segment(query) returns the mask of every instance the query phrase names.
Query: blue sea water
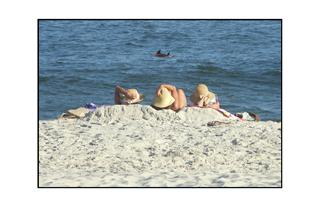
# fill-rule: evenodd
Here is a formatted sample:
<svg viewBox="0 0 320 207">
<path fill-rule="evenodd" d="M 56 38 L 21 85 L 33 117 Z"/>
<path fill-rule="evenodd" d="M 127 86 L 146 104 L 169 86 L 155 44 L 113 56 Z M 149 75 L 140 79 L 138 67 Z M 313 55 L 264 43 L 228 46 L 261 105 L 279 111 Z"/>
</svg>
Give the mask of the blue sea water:
<svg viewBox="0 0 320 207">
<path fill-rule="evenodd" d="M 282 59 L 281 42 L 282 24 L 281 20 L 38 20 L 39 48 L 39 66 L 38 70 L 39 98 L 39 120 L 55 119 L 67 110 L 82 107 L 87 102 L 91 102 L 97 105 L 114 105 L 114 89 L 118 85 L 126 89 L 134 88 L 148 97 L 140 103 L 144 105 L 150 105 L 156 88 L 161 84 L 170 84 L 182 89 L 186 95 L 188 104 L 192 104 L 190 98 L 196 86 L 201 83 L 207 85 L 210 91 L 217 94 L 219 98 L 220 107 L 233 114 L 248 111 L 259 114 L 261 120 L 281 121 L 282 75 Z M 152 57 L 160 48 L 162 53 L 169 53 L 178 57 L 165 58 Z"/>
</svg>

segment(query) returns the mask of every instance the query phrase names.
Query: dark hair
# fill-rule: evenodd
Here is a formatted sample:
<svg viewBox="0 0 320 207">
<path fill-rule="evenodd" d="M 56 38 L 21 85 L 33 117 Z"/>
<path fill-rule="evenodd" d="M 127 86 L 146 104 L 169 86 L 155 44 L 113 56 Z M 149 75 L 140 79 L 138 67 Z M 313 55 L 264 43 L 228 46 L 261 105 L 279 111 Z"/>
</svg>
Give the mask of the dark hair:
<svg viewBox="0 0 320 207">
<path fill-rule="evenodd" d="M 156 110 L 170 109 L 172 108 L 173 104 L 172 104 L 168 106 L 163 108 L 157 107 L 153 105 L 150 106 Z"/>
</svg>

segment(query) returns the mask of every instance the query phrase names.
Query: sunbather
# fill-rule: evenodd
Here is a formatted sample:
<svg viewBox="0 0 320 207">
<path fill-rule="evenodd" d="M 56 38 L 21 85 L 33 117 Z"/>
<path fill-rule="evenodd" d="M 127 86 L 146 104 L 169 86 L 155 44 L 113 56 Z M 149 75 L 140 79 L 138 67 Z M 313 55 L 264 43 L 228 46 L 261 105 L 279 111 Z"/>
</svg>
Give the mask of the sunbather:
<svg viewBox="0 0 320 207">
<path fill-rule="evenodd" d="M 141 101 L 146 97 L 144 94 L 138 93 L 139 92 L 135 89 L 132 89 L 126 90 L 119 86 L 117 86 L 116 85 L 114 98 L 115 104 L 136 104 Z M 120 95 L 121 94 L 123 95 Z"/>
<path fill-rule="evenodd" d="M 206 85 L 202 84 L 200 84 L 195 88 L 195 92 L 190 97 L 191 102 L 192 102 L 196 105 L 200 106 L 211 107 L 218 109 L 220 109 L 220 106 L 218 100 L 217 95 L 209 91 Z"/>
<path fill-rule="evenodd" d="M 186 97 L 182 89 L 180 89 L 176 90 L 176 87 L 172 85 L 166 85 L 162 84 L 156 89 L 155 93 L 155 97 L 153 98 L 152 105 L 151 105 L 154 109 L 159 110 L 166 109 L 170 109 L 177 112 L 182 108 L 186 106 L 187 106 L 187 102 Z"/>
</svg>

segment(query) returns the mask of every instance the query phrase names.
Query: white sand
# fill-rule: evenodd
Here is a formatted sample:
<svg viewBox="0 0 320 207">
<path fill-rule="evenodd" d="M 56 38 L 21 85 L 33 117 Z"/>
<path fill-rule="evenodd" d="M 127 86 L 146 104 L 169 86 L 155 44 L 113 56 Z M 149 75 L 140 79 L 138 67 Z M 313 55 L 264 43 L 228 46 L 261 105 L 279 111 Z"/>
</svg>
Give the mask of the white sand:
<svg viewBox="0 0 320 207">
<path fill-rule="evenodd" d="M 157 111 L 148 106 L 135 105 L 129 106 L 118 105 L 106 108 L 100 108 L 89 113 L 83 118 L 75 120 L 62 119 L 58 120 L 39 121 L 39 187 L 177 187 L 281 187 L 281 123 L 269 121 L 265 122 L 246 122 L 237 120 L 233 117 L 227 118 L 216 110 L 199 108 L 183 108 L 178 114 L 170 110 Z M 215 126 L 207 126 L 208 121 L 218 121 L 231 122 L 230 124 Z"/>
</svg>

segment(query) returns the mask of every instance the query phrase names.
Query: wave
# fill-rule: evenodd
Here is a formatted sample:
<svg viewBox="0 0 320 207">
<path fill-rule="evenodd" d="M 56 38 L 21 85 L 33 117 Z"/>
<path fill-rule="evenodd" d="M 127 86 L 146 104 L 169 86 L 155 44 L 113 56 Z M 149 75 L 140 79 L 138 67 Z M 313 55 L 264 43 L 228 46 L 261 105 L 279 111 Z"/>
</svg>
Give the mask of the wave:
<svg viewBox="0 0 320 207">
<path fill-rule="evenodd" d="M 125 45 L 130 46 L 139 47 L 143 47 L 143 45 L 138 45 L 128 42 L 126 43 L 125 44 Z"/>
<path fill-rule="evenodd" d="M 39 83 L 41 83 L 49 81 L 51 78 L 52 77 L 39 77 Z"/>
<path fill-rule="evenodd" d="M 269 72 L 264 72 L 263 75 L 277 76 L 282 76 L 282 72 L 280 71 L 267 71 Z"/>
<path fill-rule="evenodd" d="M 220 67 L 210 66 L 203 66 L 199 65 L 198 67 L 197 65 L 197 69 L 203 70 L 214 71 L 218 71 L 222 69 Z"/>
</svg>

